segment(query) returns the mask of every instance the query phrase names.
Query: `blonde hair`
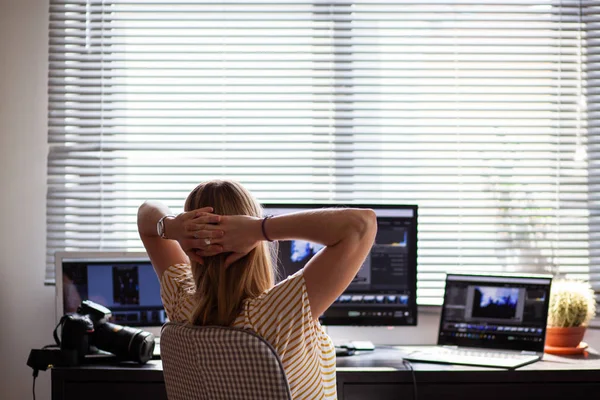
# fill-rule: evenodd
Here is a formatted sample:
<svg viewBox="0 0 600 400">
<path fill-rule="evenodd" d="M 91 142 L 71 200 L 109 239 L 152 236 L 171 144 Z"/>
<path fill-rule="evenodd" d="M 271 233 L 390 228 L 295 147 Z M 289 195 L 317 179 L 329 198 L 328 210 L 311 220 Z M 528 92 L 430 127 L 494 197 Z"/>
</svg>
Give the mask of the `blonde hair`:
<svg viewBox="0 0 600 400">
<path fill-rule="evenodd" d="M 204 258 L 204 265 L 192 261 L 191 267 L 196 287 L 197 304 L 193 314 L 193 322 L 198 325 L 211 325 L 230 326 L 239 314 L 244 300 L 256 297 L 274 285 L 276 272 L 273 261 L 274 249 L 269 246 L 267 242 L 261 242 L 255 249 L 225 269 L 224 262 L 228 253 Z M 247 190 L 240 184 L 236 182 L 223 180 L 214 180 L 199 184 L 189 195 L 185 203 L 185 212 L 208 206 L 213 207 L 215 214 L 224 215 L 246 215 L 258 217 L 262 217 L 263 211 L 261 206 Z"/>
</svg>

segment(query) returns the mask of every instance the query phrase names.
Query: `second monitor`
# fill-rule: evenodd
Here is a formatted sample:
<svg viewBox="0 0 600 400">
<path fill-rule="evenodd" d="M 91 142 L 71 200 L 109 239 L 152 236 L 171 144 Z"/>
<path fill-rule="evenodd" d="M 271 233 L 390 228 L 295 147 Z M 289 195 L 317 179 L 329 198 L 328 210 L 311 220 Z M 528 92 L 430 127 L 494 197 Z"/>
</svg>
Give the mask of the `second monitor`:
<svg viewBox="0 0 600 400">
<path fill-rule="evenodd" d="M 353 325 L 384 326 L 417 325 L 416 287 L 417 267 L 417 205 L 382 205 L 348 204 L 349 207 L 374 209 L 377 216 L 378 230 L 374 244 L 364 263 L 347 289 L 319 319 L 324 325 Z M 323 246 L 305 241 L 292 240 L 279 242 L 278 256 L 283 279 L 301 269 Z M 264 204 L 265 213 L 274 215 L 326 207 L 345 207 L 339 204 Z"/>
</svg>

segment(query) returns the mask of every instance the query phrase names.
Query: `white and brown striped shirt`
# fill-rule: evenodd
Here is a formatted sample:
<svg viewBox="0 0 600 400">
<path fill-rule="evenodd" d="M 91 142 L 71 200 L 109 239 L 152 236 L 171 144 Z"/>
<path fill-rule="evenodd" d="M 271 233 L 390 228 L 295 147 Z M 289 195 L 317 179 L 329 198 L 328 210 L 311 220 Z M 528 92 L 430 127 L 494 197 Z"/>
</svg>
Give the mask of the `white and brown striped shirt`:
<svg viewBox="0 0 600 400">
<path fill-rule="evenodd" d="M 233 327 L 251 330 L 266 339 L 276 350 L 282 362 L 294 400 L 307 399 L 336 399 L 335 351 L 332 341 L 319 324 L 312 316 L 303 275 L 301 270 L 255 298 L 245 300 L 240 314 L 233 323 Z M 171 321 L 191 323 L 195 304 L 195 286 L 190 266 L 186 264 L 179 264 L 170 267 L 163 275 L 161 281 L 161 297 L 168 317 Z"/>
</svg>

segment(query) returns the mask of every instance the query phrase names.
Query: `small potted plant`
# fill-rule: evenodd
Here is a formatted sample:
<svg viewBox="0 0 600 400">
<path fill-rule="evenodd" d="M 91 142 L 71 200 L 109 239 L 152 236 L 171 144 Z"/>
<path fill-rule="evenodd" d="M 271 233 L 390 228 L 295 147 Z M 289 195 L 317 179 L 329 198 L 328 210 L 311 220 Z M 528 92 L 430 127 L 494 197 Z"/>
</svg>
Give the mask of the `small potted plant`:
<svg viewBox="0 0 600 400">
<path fill-rule="evenodd" d="M 546 352 L 553 353 L 577 353 L 577 350 L 585 350 L 581 345 L 589 321 L 594 317 L 596 309 L 596 303 L 594 293 L 589 283 L 581 281 L 567 280 L 555 280 L 552 284 L 549 308 L 546 337 Z"/>
</svg>

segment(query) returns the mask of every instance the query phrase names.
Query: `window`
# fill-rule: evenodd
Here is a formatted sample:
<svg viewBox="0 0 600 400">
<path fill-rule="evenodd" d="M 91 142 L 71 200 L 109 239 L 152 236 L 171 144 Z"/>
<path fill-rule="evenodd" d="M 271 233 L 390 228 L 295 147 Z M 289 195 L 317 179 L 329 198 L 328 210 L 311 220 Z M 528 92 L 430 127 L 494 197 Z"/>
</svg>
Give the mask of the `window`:
<svg viewBox="0 0 600 400">
<path fill-rule="evenodd" d="M 587 106 L 595 103 L 595 89 L 590 89 L 593 43 L 588 44 L 586 18 L 593 18 L 596 8 L 591 2 L 527 0 L 515 1 L 378 1 L 179 1 L 175 4 L 158 1 L 51 0 L 50 43 L 48 215 L 48 282 L 54 279 L 52 258 L 56 250 L 141 248 L 135 224 L 137 207 L 146 199 L 164 200 L 175 212 L 181 211 L 186 194 L 200 181 L 217 177 L 240 180 L 262 201 L 296 201 L 419 204 L 419 304 L 440 304 L 445 271 L 493 271 L 562 272 L 574 277 L 600 279 L 594 263 L 598 201 L 595 191 L 596 153 L 593 119 L 588 120 Z"/>
</svg>

